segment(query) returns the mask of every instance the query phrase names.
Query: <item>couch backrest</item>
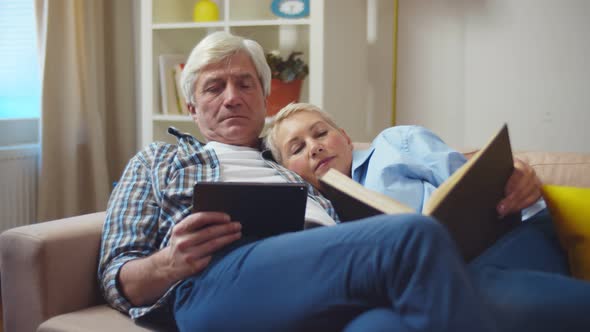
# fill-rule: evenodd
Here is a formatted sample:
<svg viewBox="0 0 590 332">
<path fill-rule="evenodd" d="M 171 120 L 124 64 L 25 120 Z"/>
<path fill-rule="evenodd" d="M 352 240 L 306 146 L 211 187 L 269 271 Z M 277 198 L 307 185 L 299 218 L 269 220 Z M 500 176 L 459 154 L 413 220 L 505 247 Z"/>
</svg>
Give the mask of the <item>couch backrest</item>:
<svg viewBox="0 0 590 332">
<path fill-rule="evenodd" d="M 583 187 L 590 187 L 590 154 L 554 152 L 517 152 L 516 156 L 532 165 L 538 175 L 544 184 L 552 184 Z"/>
<path fill-rule="evenodd" d="M 560 185 L 584 187 L 590 187 L 590 154 L 584 153 L 559 152 L 520 151 L 515 153 L 515 157 L 527 162 L 533 167 L 543 183 Z M 354 142 L 354 149 L 365 149 L 369 147 L 371 143 L 361 142 Z M 467 156 L 472 155 L 478 149 L 466 148 L 457 149 Z"/>
</svg>

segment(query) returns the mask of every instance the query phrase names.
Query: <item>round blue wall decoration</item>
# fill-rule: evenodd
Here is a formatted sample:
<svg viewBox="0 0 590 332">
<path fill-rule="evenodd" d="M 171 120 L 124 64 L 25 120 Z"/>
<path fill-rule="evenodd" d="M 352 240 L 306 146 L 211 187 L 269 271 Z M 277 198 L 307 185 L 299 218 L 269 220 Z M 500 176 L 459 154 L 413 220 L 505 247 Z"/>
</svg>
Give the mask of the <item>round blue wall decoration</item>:
<svg viewBox="0 0 590 332">
<path fill-rule="evenodd" d="M 273 13 L 277 16 L 284 18 L 301 18 L 309 16 L 309 0 L 273 0 L 271 4 L 271 9 Z"/>
</svg>

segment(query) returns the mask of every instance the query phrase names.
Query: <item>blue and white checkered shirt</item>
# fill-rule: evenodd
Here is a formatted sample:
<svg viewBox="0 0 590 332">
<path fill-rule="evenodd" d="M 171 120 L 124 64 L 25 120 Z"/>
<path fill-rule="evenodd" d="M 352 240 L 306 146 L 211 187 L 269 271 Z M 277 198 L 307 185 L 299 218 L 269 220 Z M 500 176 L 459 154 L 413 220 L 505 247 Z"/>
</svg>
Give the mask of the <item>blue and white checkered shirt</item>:
<svg viewBox="0 0 590 332">
<path fill-rule="evenodd" d="M 117 277 L 122 265 L 131 260 L 146 257 L 167 246 L 171 235 L 172 227 L 190 214 L 192 209 L 193 185 L 199 181 L 219 181 L 220 177 L 219 161 L 214 151 L 209 149 L 191 135 L 181 133 L 170 127 L 169 132 L 177 137 L 177 144 L 153 143 L 141 151 L 131 159 L 110 198 L 102 238 L 98 277 L 103 295 L 110 305 L 123 312 L 127 312 L 134 320 L 160 308 L 166 307 L 175 287 L 173 286 L 151 306 L 135 307 L 124 297 L 117 281 Z M 338 218 L 331 203 L 317 192 L 312 186 L 308 185 L 309 197 L 319 203 L 334 220 Z M 304 182 L 298 175 L 271 161 L 266 162 L 274 168 L 289 182 Z"/>
</svg>

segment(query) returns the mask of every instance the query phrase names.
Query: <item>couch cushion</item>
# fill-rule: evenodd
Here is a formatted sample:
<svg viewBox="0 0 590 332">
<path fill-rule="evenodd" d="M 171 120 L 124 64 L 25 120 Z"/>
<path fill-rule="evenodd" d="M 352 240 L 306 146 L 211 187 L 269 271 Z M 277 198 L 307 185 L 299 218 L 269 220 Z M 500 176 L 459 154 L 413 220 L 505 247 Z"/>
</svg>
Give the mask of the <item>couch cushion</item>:
<svg viewBox="0 0 590 332">
<path fill-rule="evenodd" d="M 37 331 L 40 332 L 85 332 L 124 331 L 137 332 L 156 331 L 153 329 L 145 328 L 137 325 L 128 317 L 121 313 L 105 305 L 101 305 L 53 317 L 40 325 Z"/>
<path fill-rule="evenodd" d="M 135 324 L 130 318 L 106 305 L 101 305 L 53 317 L 43 323 L 37 330 L 39 332 L 97 332 L 111 331 L 109 332 L 123 331 L 138 332 L 153 331 Z"/>
</svg>

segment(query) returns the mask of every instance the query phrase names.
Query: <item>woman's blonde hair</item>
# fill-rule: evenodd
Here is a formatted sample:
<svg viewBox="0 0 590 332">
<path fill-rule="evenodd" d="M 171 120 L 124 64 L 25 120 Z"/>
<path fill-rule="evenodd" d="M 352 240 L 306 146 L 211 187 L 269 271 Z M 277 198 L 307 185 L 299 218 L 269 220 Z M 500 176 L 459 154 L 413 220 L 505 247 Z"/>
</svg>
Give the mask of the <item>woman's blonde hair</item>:
<svg viewBox="0 0 590 332">
<path fill-rule="evenodd" d="M 274 158 L 279 163 L 283 162 L 279 147 L 277 146 L 276 137 L 279 125 L 285 120 L 297 113 L 302 112 L 310 112 L 318 115 L 327 123 L 334 128 L 339 129 L 332 117 L 327 113 L 315 105 L 307 103 L 290 103 L 279 111 L 275 116 L 267 128 L 265 138 L 264 138 L 266 147 L 270 150 Z"/>
</svg>

